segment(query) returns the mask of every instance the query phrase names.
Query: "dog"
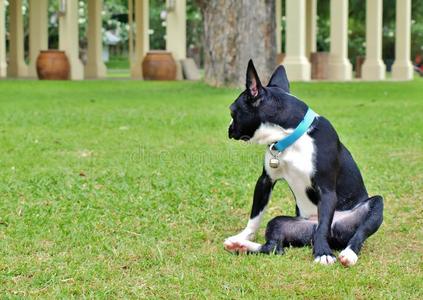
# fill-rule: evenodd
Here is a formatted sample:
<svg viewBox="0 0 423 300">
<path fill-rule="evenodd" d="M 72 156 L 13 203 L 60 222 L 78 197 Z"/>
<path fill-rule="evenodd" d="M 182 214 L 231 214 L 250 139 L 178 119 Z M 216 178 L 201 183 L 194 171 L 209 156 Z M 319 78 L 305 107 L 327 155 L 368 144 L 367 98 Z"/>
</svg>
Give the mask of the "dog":
<svg viewBox="0 0 423 300">
<path fill-rule="evenodd" d="M 268 145 L 264 158 L 263 171 L 256 183 L 250 217 L 246 228 L 238 234 L 227 238 L 224 242 L 225 249 L 232 252 L 263 253 L 283 254 L 284 247 L 312 245 L 314 261 L 323 265 L 334 264 L 336 259 L 331 249 L 341 250 L 339 259 L 343 266 L 351 266 L 357 263 L 359 253 L 365 240 L 377 231 L 383 221 L 383 198 L 379 196 L 369 197 L 359 169 L 351 154 L 341 142 L 334 128 L 326 118 L 315 113 L 304 103 L 290 93 L 290 87 L 286 72 L 282 65 L 278 66 L 271 77 L 267 86 L 262 85 L 252 60 L 250 60 L 246 71 L 246 88 L 230 106 L 232 120 L 228 130 L 229 138 Z M 268 223 L 265 234 L 266 243 L 262 245 L 252 241 L 268 204 L 274 186 L 278 180 L 286 180 L 294 196 L 296 203 L 296 216 L 277 216 Z M 291 144 L 279 151 L 275 146 L 291 138 Z M 309 123 L 304 129 L 305 121 Z M 302 132 L 297 131 L 302 126 Z"/>
</svg>

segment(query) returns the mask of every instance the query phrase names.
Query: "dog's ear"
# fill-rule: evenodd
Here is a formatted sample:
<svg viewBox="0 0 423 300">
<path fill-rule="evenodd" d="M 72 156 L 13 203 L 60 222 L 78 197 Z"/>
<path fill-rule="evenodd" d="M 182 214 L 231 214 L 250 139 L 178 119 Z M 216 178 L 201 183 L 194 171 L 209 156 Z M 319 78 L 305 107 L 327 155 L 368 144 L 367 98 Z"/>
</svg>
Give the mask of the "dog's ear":
<svg viewBox="0 0 423 300">
<path fill-rule="evenodd" d="M 279 65 L 276 69 L 272 75 L 270 80 L 268 86 L 275 86 L 281 88 L 286 92 L 289 93 L 290 91 L 289 82 L 287 76 L 286 71 L 283 65 Z"/>
<path fill-rule="evenodd" d="M 254 98 L 258 96 L 260 91 L 262 88 L 262 86 L 256 70 L 254 66 L 253 61 L 250 59 L 248 63 L 247 71 L 246 76 L 246 87 L 248 95 L 253 99 Z"/>
</svg>

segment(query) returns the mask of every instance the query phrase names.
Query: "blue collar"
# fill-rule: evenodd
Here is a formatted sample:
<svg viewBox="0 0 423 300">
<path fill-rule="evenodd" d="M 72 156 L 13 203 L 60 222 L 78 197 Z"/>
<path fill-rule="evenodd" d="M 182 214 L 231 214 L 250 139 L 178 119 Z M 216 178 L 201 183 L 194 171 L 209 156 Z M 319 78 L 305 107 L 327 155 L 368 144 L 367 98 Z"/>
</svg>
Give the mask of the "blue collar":
<svg viewBox="0 0 423 300">
<path fill-rule="evenodd" d="M 284 151 L 287 148 L 297 141 L 303 134 L 307 132 L 315 119 L 318 115 L 311 109 L 309 107 L 303 119 L 291 134 L 274 144 L 272 148 L 280 152 Z"/>
</svg>

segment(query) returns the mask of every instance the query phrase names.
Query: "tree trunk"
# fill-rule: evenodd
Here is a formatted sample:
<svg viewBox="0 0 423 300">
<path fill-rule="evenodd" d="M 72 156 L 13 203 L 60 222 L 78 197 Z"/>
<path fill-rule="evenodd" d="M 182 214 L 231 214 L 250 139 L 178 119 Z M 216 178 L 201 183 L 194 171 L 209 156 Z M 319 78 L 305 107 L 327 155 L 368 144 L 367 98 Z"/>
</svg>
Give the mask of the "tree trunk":
<svg viewBox="0 0 423 300">
<path fill-rule="evenodd" d="M 276 35 L 275 0 L 199 0 L 202 10 L 204 22 L 205 76 L 205 81 L 214 86 L 243 86 L 245 82 L 245 76 L 248 60 L 252 58 L 263 83 L 267 81 L 276 66 Z"/>
</svg>

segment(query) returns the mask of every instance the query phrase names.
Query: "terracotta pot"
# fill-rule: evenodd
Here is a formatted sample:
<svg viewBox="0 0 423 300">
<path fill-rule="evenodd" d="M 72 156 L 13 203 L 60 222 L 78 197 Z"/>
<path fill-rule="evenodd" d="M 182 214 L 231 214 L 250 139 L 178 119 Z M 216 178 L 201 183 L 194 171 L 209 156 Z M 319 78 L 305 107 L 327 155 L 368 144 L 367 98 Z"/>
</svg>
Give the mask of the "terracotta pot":
<svg viewBox="0 0 423 300">
<path fill-rule="evenodd" d="M 314 52 L 310 54 L 311 70 L 311 79 L 323 80 L 328 79 L 329 71 L 328 67 L 329 63 L 329 53 L 327 52 Z"/>
<path fill-rule="evenodd" d="M 42 80 L 65 80 L 69 79 L 70 65 L 67 57 L 64 51 L 54 50 L 48 50 L 44 51 L 41 51 L 37 59 L 36 66 L 38 78 Z"/>
<path fill-rule="evenodd" d="M 166 51 L 149 51 L 146 55 L 142 63 L 142 67 L 143 77 L 146 80 L 176 80 L 176 73 L 177 69 L 175 61 L 173 58 L 171 53 Z"/>
</svg>

